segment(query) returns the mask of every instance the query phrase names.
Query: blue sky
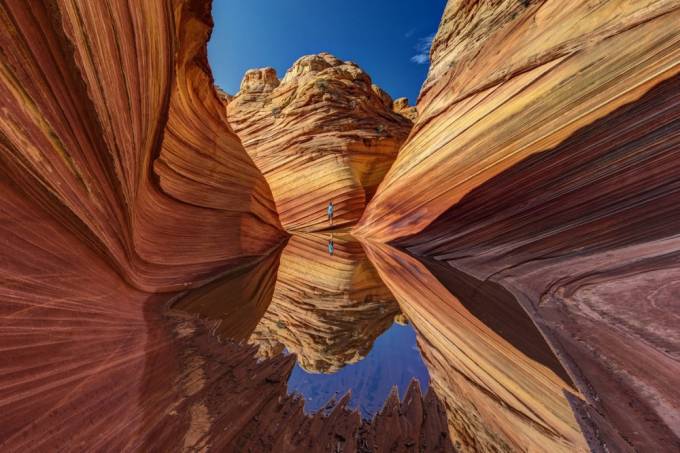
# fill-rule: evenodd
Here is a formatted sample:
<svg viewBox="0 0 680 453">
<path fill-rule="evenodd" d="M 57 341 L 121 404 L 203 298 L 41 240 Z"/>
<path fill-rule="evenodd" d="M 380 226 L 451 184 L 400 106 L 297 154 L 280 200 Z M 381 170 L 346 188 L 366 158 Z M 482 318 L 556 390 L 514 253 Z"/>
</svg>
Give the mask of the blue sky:
<svg viewBox="0 0 680 453">
<path fill-rule="evenodd" d="M 213 0 L 213 15 L 215 26 L 208 48 L 208 54 L 216 84 L 231 94 L 237 93 L 243 73 L 249 68 L 271 66 L 275 68 L 280 78 L 296 59 L 303 55 L 327 51 L 342 59 L 356 62 L 384 89 L 394 98 L 406 96 L 413 105 L 427 73 L 428 63 L 427 59 L 428 41 L 437 30 L 446 0 Z"/>
</svg>

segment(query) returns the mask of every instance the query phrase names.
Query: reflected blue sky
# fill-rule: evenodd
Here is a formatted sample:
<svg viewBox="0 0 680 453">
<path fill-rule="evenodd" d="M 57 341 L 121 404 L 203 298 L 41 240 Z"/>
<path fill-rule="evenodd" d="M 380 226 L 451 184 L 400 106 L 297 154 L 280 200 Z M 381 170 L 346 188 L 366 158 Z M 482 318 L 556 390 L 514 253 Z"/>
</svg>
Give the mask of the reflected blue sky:
<svg viewBox="0 0 680 453">
<path fill-rule="evenodd" d="M 372 349 L 366 357 L 358 363 L 347 365 L 334 374 L 317 374 L 306 372 L 297 363 L 288 382 L 288 393 L 300 393 L 305 398 L 305 411 L 309 413 L 323 408 L 334 395 L 339 398 L 349 390 L 353 391 L 350 407 L 359 408 L 363 418 L 370 418 L 381 409 L 393 386 L 397 385 L 402 399 L 412 378 L 418 378 L 424 394 L 429 386 L 429 376 L 416 342 L 416 334 L 410 324 L 405 326 L 395 323 L 376 340 Z"/>
</svg>

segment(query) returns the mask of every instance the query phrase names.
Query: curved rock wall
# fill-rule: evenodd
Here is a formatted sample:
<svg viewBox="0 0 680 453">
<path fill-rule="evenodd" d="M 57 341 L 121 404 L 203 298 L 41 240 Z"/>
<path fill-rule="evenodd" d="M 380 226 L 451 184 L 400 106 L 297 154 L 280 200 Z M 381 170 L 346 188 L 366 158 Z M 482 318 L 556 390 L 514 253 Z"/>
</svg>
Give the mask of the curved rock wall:
<svg viewBox="0 0 680 453">
<path fill-rule="evenodd" d="M 229 122 L 241 139 L 246 149 L 265 176 L 272 189 L 282 224 L 288 230 L 318 231 L 330 227 L 326 218 L 326 206 L 331 199 L 335 206 L 335 226 L 353 225 L 357 221 L 397 154 L 399 147 L 409 133 L 411 121 L 392 111 L 392 101 L 388 94 L 372 83 L 370 77 L 353 62 L 343 62 L 328 53 L 300 57 L 280 81 L 272 68 L 250 70 L 245 74 L 240 90 L 228 104 Z"/>
<path fill-rule="evenodd" d="M 655 85 L 679 72 L 678 4 L 673 1 L 587 1 L 531 0 L 479 1 L 453 0 L 448 3 L 431 51 L 431 68 L 418 101 L 418 116 L 411 134 L 356 229 L 357 234 L 385 242 L 418 232 L 475 188 L 528 157 L 555 147 L 572 134 L 628 103 L 640 98 Z"/>
<path fill-rule="evenodd" d="M 675 155 L 680 146 L 680 34 L 680 8 L 675 1 L 612 2 L 548 1 L 449 1 L 432 49 L 432 66 L 418 103 L 419 115 L 411 134 L 355 231 L 375 241 L 388 241 L 424 258 L 432 259 L 490 283 L 497 282 L 514 294 L 555 350 L 584 399 L 574 405 L 583 428 L 592 433 L 590 448 L 650 451 L 680 448 L 679 399 L 672 383 L 680 370 L 679 339 L 675 327 L 679 305 L 680 211 L 677 204 L 680 172 Z"/>
<path fill-rule="evenodd" d="M 0 96 L 3 108 L 0 118 L 1 176 L 21 188 L 31 200 L 100 254 L 133 286 L 148 291 L 169 291 L 197 284 L 214 272 L 271 250 L 282 238 L 269 187 L 224 120 L 224 108 L 213 87 L 204 47 L 211 29 L 210 4 L 196 1 L 146 2 L 131 9 L 126 2 L 101 3 L 66 0 L 51 2 L 5 2 L 0 9 L 0 66 Z M 59 240 L 46 234 L 43 240 Z"/>
</svg>

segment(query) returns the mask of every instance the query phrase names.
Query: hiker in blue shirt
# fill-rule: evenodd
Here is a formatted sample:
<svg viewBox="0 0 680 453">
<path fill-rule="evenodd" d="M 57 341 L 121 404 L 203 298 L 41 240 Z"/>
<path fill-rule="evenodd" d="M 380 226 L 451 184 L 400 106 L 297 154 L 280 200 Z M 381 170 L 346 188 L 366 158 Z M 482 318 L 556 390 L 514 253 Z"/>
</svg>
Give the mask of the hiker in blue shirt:
<svg viewBox="0 0 680 453">
<path fill-rule="evenodd" d="M 333 220 L 334 206 L 332 200 L 331 200 L 328 205 L 327 210 L 328 222 L 329 220 L 331 227 L 333 224 Z"/>
</svg>

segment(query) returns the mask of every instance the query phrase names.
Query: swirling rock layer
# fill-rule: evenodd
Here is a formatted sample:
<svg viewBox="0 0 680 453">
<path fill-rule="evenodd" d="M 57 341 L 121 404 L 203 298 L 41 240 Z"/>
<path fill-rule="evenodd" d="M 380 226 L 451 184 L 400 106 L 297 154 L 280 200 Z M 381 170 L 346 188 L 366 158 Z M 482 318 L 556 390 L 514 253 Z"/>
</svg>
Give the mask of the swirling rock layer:
<svg viewBox="0 0 680 453">
<path fill-rule="evenodd" d="M 0 8 L 0 96 L 3 111 L 0 117 L 0 161 L 2 177 L 24 190 L 25 195 L 100 254 L 131 284 L 146 291 L 167 291 L 191 286 L 208 278 L 213 272 L 268 252 L 281 240 L 274 204 L 267 184 L 224 120 L 224 104 L 218 99 L 207 64 L 205 45 L 211 29 L 210 4 L 196 1 L 146 2 L 133 8 L 125 2 L 102 3 L 62 0 L 51 2 L 4 2 Z M 60 240 L 44 230 L 44 240 Z"/>
<path fill-rule="evenodd" d="M 516 296 L 558 355 L 584 399 L 574 404 L 583 428 L 593 432 L 591 448 L 654 451 L 680 448 L 680 397 L 675 389 L 680 368 L 680 339 L 677 334 L 680 243 L 679 166 L 675 156 L 680 145 L 680 36 L 677 32 L 680 14 L 677 2 L 566 2 L 549 1 L 449 2 L 432 50 L 432 66 L 418 104 L 419 116 L 410 137 L 356 229 L 358 234 L 405 247 L 412 253 L 464 271 L 482 281 L 498 282 Z"/>
<path fill-rule="evenodd" d="M 680 37 L 677 32 L 679 9 L 676 1 L 605 1 L 601 2 L 544 0 L 538 1 L 449 1 L 432 47 L 430 70 L 418 101 L 418 116 L 411 135 L 369 206 L 357 229 L 358 234 L 386 241 L 418 232 L 473 189 L 530 156 L 553 148 L 572 134 L 640 97 L 652 87 L 679 72 Z M 611 134 L 623 135 L 613 128 L 602 127 Z M 659 111 L 670 103 L 664 102 Z"/>
<path fill-rule="evenodd" d="M 335 252 L 331 257 L 328 253 L 327 245 L 330 235 L 307 234 L 292 236 L 281 257 L 281 264 L 271 304 L 249 342 L 261 346 L 261 354 L 271 356 L 282 351 L 284 347 L 297 354 L 300 365 L 307 371 L 328 373 L 336 371 L 345 365 L 359 361 L 369 352 L 376 338 L 390 326 L 399 309 L 392 295 L 379 278 L 375 269 L 368 260 L 360 244 L 348 236 L 334 235 Z"/>
<path fill-rule="evenodd" d="M 270 184 L 283 226 L 288 230 L 317 231 L 328 227 L 325 208 L 330 200 L 335 203 L 335 225 L 350 225 L 357 221 L 395 157 L 401 144 L 409 133 L 411 121 L 392 111 L 392 101 L 388 94 L 372 83 L 370 77 L 354 63 L 342 61 L 331 55 L 323 54 L 301 57 L 280 81 L 272 68 L 252 70 L 245 74 L 240 90 L 228 104 L 229 122 L 241 139 L 246 149 Z"/>
</svg>

